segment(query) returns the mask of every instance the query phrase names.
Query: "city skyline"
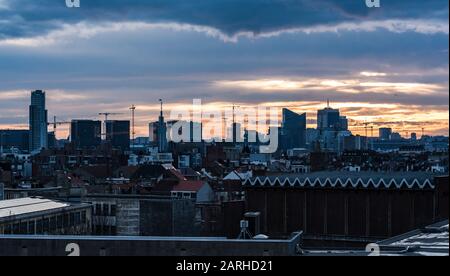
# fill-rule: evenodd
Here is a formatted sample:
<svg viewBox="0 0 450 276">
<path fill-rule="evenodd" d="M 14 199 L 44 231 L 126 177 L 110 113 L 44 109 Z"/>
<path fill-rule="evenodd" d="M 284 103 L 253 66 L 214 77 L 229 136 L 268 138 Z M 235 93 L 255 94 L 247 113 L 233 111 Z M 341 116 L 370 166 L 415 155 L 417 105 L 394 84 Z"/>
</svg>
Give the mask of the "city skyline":
<svg viewBox="0 0 450 276">
<path fill-rule="evenodd" d="M 136 104 L 137 136 L 147 136 L 149 122 L 158 120 L 159 98 L 164 98 L 166 112 L 176 107 L 189 106 L 194 98 L 202 99 L 206 108 L 219 109 L 235 104 L 242 106 L 264 105 L 290 109 L 300 114 L 307 113 L 308 127 L 315 127 L 316 111 L 325 107 L 327 99 L 348 118 L 350 127 L 368 122 L 378 127 L 390 127 L 403 134 L 425 130 L 428 135 L 448 135 L 448 1 L 388 1 L 379 9 L 368 9 L 362 1 L 290 1 L 288 5 L 276 0 L 256 8 L 253 0 L 239 5 L 217 1 L 213 6 L 201 1 L 195 4 L 180 5 L 176 0 L 143 4 L 138 1 L 124 5 L 117 1 L 109 1 L 109 5 L 91 0 L 78 10 L 65 9 L 63 1 L 41 1 L 43 5 L 21 1 L 0 0 L 0 52 L 0 128 L 25 128 L 28 122 L 29 92 L 40 89 L 47 92 L 48 118 L 56 116 L 62 120 L 79 119 L 100 119 L 98 112 L 120 112 L 125 114 L 110 119 L 130 119 L 128 107 Z M 210 16 L 202 17 L 191 11 L 204 8 Z M 67 137 L 68 130 L 61 127 L 59 138 Z M 355 133 L 364 134 L 362 130 L 353 129 Z M 128 16 L 122 15 L 126 8 Z"/>
</svg>

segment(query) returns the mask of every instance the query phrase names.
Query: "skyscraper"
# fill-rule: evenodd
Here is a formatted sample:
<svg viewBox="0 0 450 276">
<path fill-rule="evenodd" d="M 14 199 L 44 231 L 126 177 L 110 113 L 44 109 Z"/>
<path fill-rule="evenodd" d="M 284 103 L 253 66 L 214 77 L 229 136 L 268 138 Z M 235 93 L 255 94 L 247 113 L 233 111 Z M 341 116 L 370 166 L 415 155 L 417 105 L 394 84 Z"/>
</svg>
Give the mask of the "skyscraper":
<svg viewBox="0 0 450 276">
<path fill-rule="evenodd" d="M 158 130 L 158 148 L 161 153 L 166 151 L 168 146 L 167 139 L 167 127 L 164 119 L 163 110 L 163 101 L 160 99 L 161 108 L 158 123 L 159 121 Z"/>
<path fill-rule="evenodd" d="M 97 147 L 101 144 L 101 121 L 85 120 L 73 120 L 71 123 L 71 141 L 74 146 L 78 149 L 89 149 Z"/>
<path fill-rule="evenodd" d="M 306 145 L 306 114 L 298 114 L 288 109 L 283 109 L 282 114 L 283 118 L 281 130 L 281 148 L 284 150 L 296 148 L 304 148 Z"/>
<path fill-rule="evenodd" d="M 380 140 L 384 140 L 386 141 L 391 140 L 392 136 L 392 129 L 390 128 L 380 128 L 379 131 L 379 138 Z"/>
<path fill-rule="evenodd" d="M 126 151 L 130 149 L 130 121 L 109 120 L 105 122 L 106 126 L 106 140 L 110 143 L 113 148 L 122 149 L 120 150 Z"/>
<path fill-rule="evenodd" d="M 45 108 L 45 93 L 41 90 L 36 90 L 31 93 L 31 103 L 29 107 L 29 121 L 30 137 L 29 135 L 30 143 L 29 141 L 30 152 L 38 151 L 42 149 L 48 147 L 47 115 L 47 111 Z"/>
<path fill-rule="evenodd" d="M 345 122 L 344 118 L 341 118 L 339 110 L 331 108 L 328 101 L 328 104 L 326 108 L 318 111 L 317 120 L 317 127 L 320 131 L 331 130 L 340 130 L 340 124 Z"/>
<path fill-rule="evenodd" d="M 348 120 L 346 116 L 340 116 L 339 126 L 340 130 L 344 131 L 348 130 Z"/>
</svg>

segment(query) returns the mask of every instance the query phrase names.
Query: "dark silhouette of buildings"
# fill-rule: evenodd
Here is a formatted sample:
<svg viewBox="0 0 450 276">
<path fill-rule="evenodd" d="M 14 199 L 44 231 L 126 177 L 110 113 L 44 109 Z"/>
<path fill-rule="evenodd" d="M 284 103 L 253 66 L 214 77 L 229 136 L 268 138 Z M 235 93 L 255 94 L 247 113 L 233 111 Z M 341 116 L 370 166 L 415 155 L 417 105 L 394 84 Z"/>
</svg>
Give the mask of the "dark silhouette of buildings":
<svg viewBox="0 0 450 276">
<path fill-rule="evenodd" d="M 290 110 L 285 108 L 283 111 L 283 118 L 281 130 L 281 142 L 280 147 L 284 150 L 296 148 L 304 148 L 306 145 L 306 114 L 298 114 Z"/>
<path fill-rule="evenodd" d="M 106 138 L 107 142 L 111 144 L 112 147 L 116 149 L 120 149 L 127 152 L 130 148 L 130 121 L 121 121 L 115 120 L 113 121 L 105 121 L 106 127 Z"/>
<path fill-rule="evenodd" d="M 85 120 L 73 120 L 71 124 L 71 141 L 76 149 L 91 149 L 97 147 L 101 144 L 101 121 Z"/>
</svg>

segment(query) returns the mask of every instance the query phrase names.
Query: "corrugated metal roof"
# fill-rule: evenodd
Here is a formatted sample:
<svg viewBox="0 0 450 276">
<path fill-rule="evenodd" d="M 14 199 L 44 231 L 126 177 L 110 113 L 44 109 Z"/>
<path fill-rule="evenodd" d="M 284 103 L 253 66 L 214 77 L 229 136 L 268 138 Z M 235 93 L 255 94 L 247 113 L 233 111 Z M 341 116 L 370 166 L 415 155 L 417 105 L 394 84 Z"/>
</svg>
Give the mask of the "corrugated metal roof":
<svg viewBox="0 0 450 276">
<path fill-rule="evenodd" d="M 66 203 L 40 198 L 20 198 L 22 199 L 17 199 L 0 201 L 0 218 L 6 218 L 6 217 L 22 215 L 30 213 L 39 212 L 57 209 L 65 208 L 71 205 Z"/>
<path fill-rule="evenodd" d="M 395 188 L 399 189 L 404 188 L 434 189 L 433 178 L 438 175 L 424 172 L 395 172 L 391 173 L 365 172 L 359 172 L 355 173 L 349 172 L 317 172 L 319 173 L 300 174 L 302 175 L 289 174 L 274 176 L 258 177 L 245 181 L 243 185 L 252 186 L 264 186 L 271 187 L 275 186 L 296 187 L 321 187 L 344 188 Z"/>
</svg>

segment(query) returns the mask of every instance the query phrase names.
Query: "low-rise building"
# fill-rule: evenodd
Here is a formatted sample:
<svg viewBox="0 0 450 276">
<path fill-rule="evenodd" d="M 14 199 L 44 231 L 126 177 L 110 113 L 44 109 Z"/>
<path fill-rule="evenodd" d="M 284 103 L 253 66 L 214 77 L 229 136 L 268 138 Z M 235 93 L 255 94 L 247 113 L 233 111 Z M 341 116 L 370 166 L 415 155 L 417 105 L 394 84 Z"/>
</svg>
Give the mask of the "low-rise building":
<svg viewBox="0 0 450 276">
<path fill-rule="evenodd" d="M 0 234 L 16 234 L 37 235 L 41 234 L 46 235 L 87 235 L 91 234 L 91 214 L 92 206 L 89 204 L 76 204 L 64 202 L 41 198 L 28 197 L 19 199 L 7 200 L 0 201 Z"/>
</svg>

